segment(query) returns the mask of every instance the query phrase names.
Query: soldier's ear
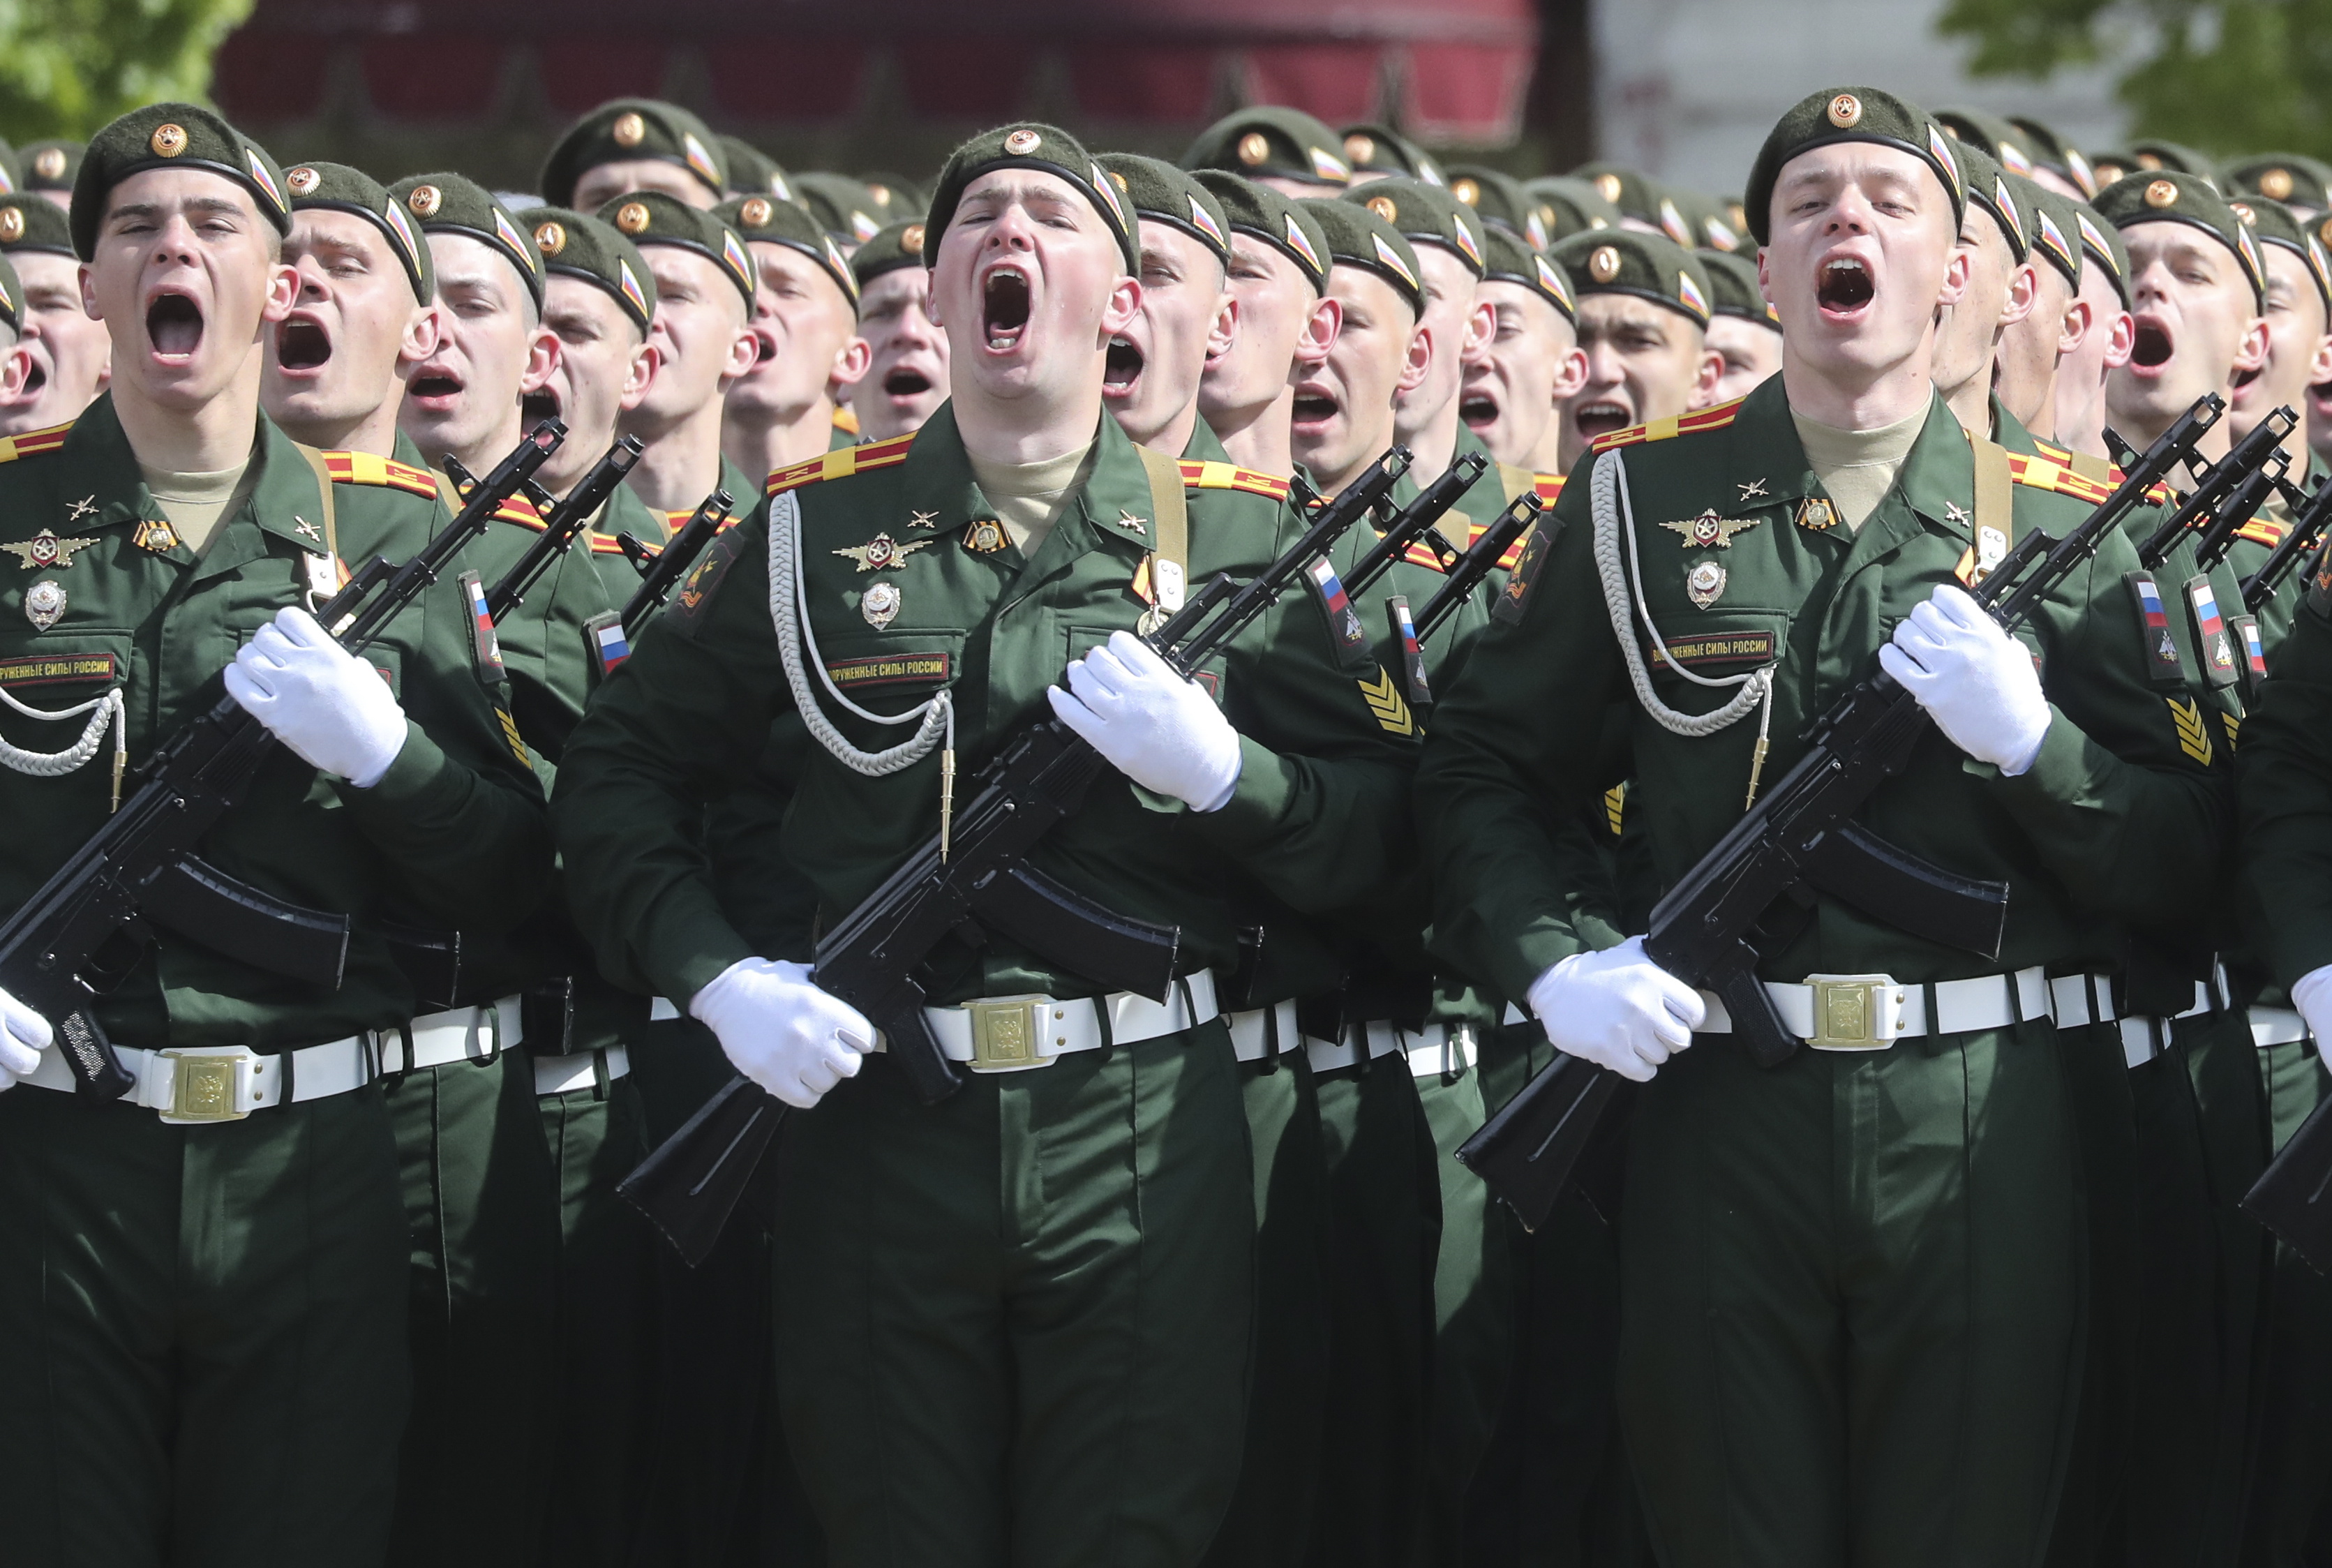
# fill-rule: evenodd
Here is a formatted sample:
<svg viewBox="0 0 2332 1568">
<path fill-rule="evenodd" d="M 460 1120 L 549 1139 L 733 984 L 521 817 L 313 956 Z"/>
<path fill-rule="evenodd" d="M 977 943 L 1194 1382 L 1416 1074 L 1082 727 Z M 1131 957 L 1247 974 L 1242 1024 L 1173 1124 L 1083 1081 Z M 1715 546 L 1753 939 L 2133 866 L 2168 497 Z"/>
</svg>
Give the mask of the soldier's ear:
<svg viewBox="0 0 2332 1568">
<path fill-rule="evenodd" d="M 296 270 L 277 260 L 270 263 L 266 295 L 262 313 L 263 320 L 277 322 L 286 318 L 298 301 L 301 286 Z"/>
<path fill-rule="evenodd" d="M 2308 385 L 2315 387 L 2332 380 L 2332 332 L 2318 339 L 2311 364 Z"/>
<path fill-rule="evenodd" d="M 1325 361 L 1342 330 L 1342 302 L 1330 296 L 1323 295 L 1316 299 L 1295 348 L 1295 358 L 1297 363 L 1314 368 Z"/>
<path fill-rule="evenodd" d="M 829 374 L 829 387 L 853 387 L 864 378 L 871 366 L 873 349 L 870 343 L 863 337 L 854 335 L 837 354 L 833 370 Z"/>
<path fill-rule="evenodd" d="M 2270 332 L 2265 318 L 2255 315 L 2249 320 L 2233 364 L 2233 369 L 2239 375 L 2258 370 L 2265 365 L 2270 348 Z"/>
<path fill-rule="evenodd" d="M 1142 296 L 1142 284 L 1133 276 L 1120 275 L 1113 288 L 1101 323 L 1104 342 L 1123 331 L 1139 311 Z"/>
<path fill-rule="evenodd" d="M 0 359 L 0 402 L 14 401 L 21 396 L 29 375 L 31 363 L 29 352 L 19 344 L 12 343 L 5 357 Z"/>
<path fill-rule="evenodd" d="M 1211 325 L 1207 343 L 1208 358 L 1212 359 L 1228 352 L 1236 341 L 1239 325 L 1239 310 L 1238 299 L 1227 291 L 1220 297 L 1220 307 Z"/>
<path fill-rule="evenodd" d="M 1559 411 L 1562 404 L 1575 397 L 1583 389 L 1589 377 L 1589 366 L 1586 353 L 1574 343 L 1563 358 L 1553 387 L 1552 400 Z"/>
<path fill-rule="evenodd" d="M 635 351 L 627 367 L 619 402 L 619 412 L 627 413 L 635 410 L 644 402 L 661 369 L 662 360 L 661 350 L 655 344 L 644 339 Z"/>
<path fill-rule="evenodd" d="M 433 305 L 416 307 L 408 321 L 400 344 L 397 357 L 400 366 L 409 368 L 417 366 L 434 355 L 442 340 L 442 321 Z"/>
<path fill-rule="evenodd" d="M 1424 383 L 1429 374 L 1433 358 L 1438 349 L 1430 330 L 1420 322 L 1413 330 L 1400 376 L 1396 385 L 1397 394 L 1412 393 Z"/>
</svg>

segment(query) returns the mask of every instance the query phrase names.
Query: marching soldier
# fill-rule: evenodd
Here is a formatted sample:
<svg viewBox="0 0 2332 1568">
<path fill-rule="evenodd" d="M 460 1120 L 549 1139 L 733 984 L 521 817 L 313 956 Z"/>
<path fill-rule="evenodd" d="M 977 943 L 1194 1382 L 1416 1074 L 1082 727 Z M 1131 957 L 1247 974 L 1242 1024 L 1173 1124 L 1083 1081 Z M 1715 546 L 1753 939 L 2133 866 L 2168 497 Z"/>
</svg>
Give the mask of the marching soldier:
<svg viewBox="0 0 2332 1568">
<path fill-rule="evenodd" d="M 1487 341 L 1494 329 L 1494 312 L 1476 297 L 1484 270 L 1485 227 L 1478 215 L 1442 187 L 1413 180 L 1382 180 L 1348 196 L 1398 229 L 1410 243 L 1419 263 L 1419 284 L 1424 303 L 1416 331 L 1417 348 L 1426 358 L 1426 374 L 1415 386 L 1404 386 L 1395 397 L 1395 440 L 1410 449 L 1416 460 L 1409 479 L 1420 485 L 1440 476 L 1460 454 L 1481 449 L 1462 420 L 1459 393 L 1467 356 Z"/>
<path fill-rule="evenodd" d="M 0 257 L 9 261 L 17 277 L 18 342 L 24 368 L 12 392 L 0 388 L 0 435 L 11 435 L 70 423 L 104 390 L 110 378 L 110 339 L 104 327 L 81 309 L 77 262 L 65 214 L 35 194 L 0 195 Z"/>
<path fill-rule="evenodd" d="M 1228 217 L 1213 195 L 1173 166 L 1137 155 L 1109 153 L 1097 159 L 1134 214 L 1140 260 L 1141 305 L 1128 327 L 1111 342 L 1104 387 L 1104 406 L 1131 440 L 1170 456 L 1226 461 L 1219 444 L 1201 419 L 1198 393 L 1206 363 L 1230 349 L 1240 325 L 1228 279 Z"/>
<path fill-rule="evenodd" d="M 1179 160 L 1184 170 L 1219 169 L 1237 173 L 1293 198 L 1328 197 L 1340 194 L 1351 183 L 1352 171 L 1342 156 L 1343 139 L 1324 123 L 1300 110 L 1281 106 L 1257 106 L 1234 112 L 1202 131 Z"/>
<path fill-rule="evenodd" d="M 2059 367 L 2079 329 L 2075 320 L 2082 262 L 2077 203 L 2011 173 L 2002 177 L 2008 200 L 2025 219 L 2033 269 L 2031 307 L 2021 320 L 2006 323 L 1995 348 L 1995 392 L 2003 409 L 2035 437 L 2054 441 Z"/>
<path fill-rule="evenodd" d="M 2053 439 L 2096 469 L 2088 476 L 2098 478 L 2111 460 L 2102 435 L 2107 420 L 2107 390 L 2113 375 L 2127 364 L 2136 344 L 2136 321 L 2131 311 L 2129 255 L 2117 230 L 2091 206 L 2082 206 L 2074 214 L 2080 239 L 2081 277 L 2075 305 L 2066 317 L 2069 345 L 2060 357 L 2053 397 Z"/>
<path fill-rule="evenodd" d="M 1957 300 L 1943 305 L 1932 371 L 1938 392 L 1965 429 L 1977 435 L 1995 435 L 1993 401 L 1997 346 L 2002 333 L 2031 314 L 2036 285 L 2024 215 L 2009 194 L 2001 167 L 1970 140 L 1954 139 L 1950 145 L 1967 198 L 1959 243 L 1969 261 L 1967 283 Z"/>
<path fill-rule="evenodd" d="M 917 431 L 949 397 L 949 340 L 928 315 L 929 279 L 921 257 L 925 225 L 914 220 L 887 227 L 853 254 L 850 263 L 858 292 L 858 333 L 869 347 L 866 371 L 851 391 L 860 442 L 871 443 Z"/>
<path fill-rule="evenodd" d="M 1232 461 L 1249 469 L 1282 477 L 1295 473 L 1291 429 L 1295 385 L 1326 355 L 1341 322 L 1341 308 L 1324 294 L 1329 245 L 1315 216 L 1276 190 L 1225 170 L 1199 170 L 1191 177 L 1215 198 L 1229 225 L 1228 288 L 1238 307 L 1238 330 L 1226 349 L 1208 359 L 1199 389 L 1199 409 Z"/>
<path fill-rule="evenodd" d="M 715 210 L 744 240 L 757 275 L 749 326 L 757 356 L 747 371 L 729 383 L 722 396 L 722 445 L 728 462 L 748 476 L 766 474 L 853 440 L 835 425 L 834 389 L 853 387 L 868 370 L 868 350 L 857 332 L 858 283 L 849 261 L 802 207 L 769 196 L 734 197 Z"/>
<path fill-rule="evenodd" d="M 508 928 L 540 897 L 550 860 L 540 798 L 492 684 L 473 658 L 470 616 L 447 580 L 359 659 L 329 640 L 307 610 L 335 585 L 339 510 L 325 467 L 260 415 L 257 353 L 295 300 L 297 279 L 276 257 L 291 220 L 284 174 L 263 150 L 206 110 L 174 102 L 125 115 L 94 139 L 74 187 L 73 235 L 93 310 L 113 339 L 111 389 L 68 428 L 10 442 L 0 480 L 26 566 L 8 671 L 16 835 L 6 871 L 16 904 L 108 817 L 109 769 L 87 766 L 105 742 L 140 759 L 217 701 L 221 683 L 282 742 L 201 850 L 221 870 L 301 904 L 353 914 L 356 925 L 337 990 L 284 979 L 158 926 L 152 949 L 91 1008 L 137 1086 L 112 1104 L 77 1093 L 43 1020 L 8 1002 L 5 1228 L 0 1228 L 0 1343 L 12 1397 L 0 1432 L 16 1548 L 40 1562 L 379 1563 L 387 1543 L 406 1390 L 406 1231 L 392 1130 L 375 1081 L 387 1044 L 434 1035 L 382 932 L 389 921 Z M 435 509 L 417 496 L 380 544 L 401 559 L 425 543 Z M 53 758 L 57 724 L 87 712 L 89 742 Z"/>
<path fill-rule="evenodd" d="M 644 99 L 618 99 L 599 106 L 571 127 L 553 148 L 536 182 L 547 205 L 593 212 L 618 196 L 636 192 L 657 193 L 687 206 L 709 210 L 727 196 L 728 177 L 720 140 L 698 117 L 671 103 Z"/>
<path fill-rule="evenodd" d="M 725 194 L 730 196 L 764 196 L 788 202 L 797 199 L 791 183 L 785 171 L 773 160 L 741 138 L 724 134 L 716 139 L 725 164 Z"/>
<path fill-rule="evenodd" d="M 1778 319 L 1762 293 L 1754 257 L 1706 247 L 1694 250 L 1710 282 L 1712 311 L 1705 337 L 1708 348 L 1721 358 L 1724 368 L 1711 395 L 1713 404 L 1737 400 L 1778 370 L 1781 365 L 1781 330 Z"/>
<path fill-rule="evenodd" d="M 1577 346 L 1574 303 L 1569 280 L 1559 266 L 1504 230 L 1492 229 L 1485 241 L 1486 272 L 1478 294 L 1492 311 L 1492 331 L 1468 354 L 1459 398 L 1462 415 L 1468 430 L 1500 464 L 1544 474 L 1559 473 L 1560 441 L 1554 409 L 1583 385 L 1587 373 L 1586 357 Z"/>
<path fill-rule="evenodd" d="M 1711 406 L 1724 363 L 1706 345 L 1706 330 L 1711 316 L 1709 278 L 1696 256 L 1662 236 L 1601 230 L 1559 242 L 1550 255 L 1572 281 L 1578 304 L 1578 338 L 1590 363 L 1586 379 L 1559 408 L 1562 473 L 1570 473 L 1594 439 L 1620 429 L 1676 417 Z"/>
<path fill-rule="evenodd" d="M 1379 179 L 1396 177 L 1443 187 L 1449 183 L 1438 163 L 1419 146 L 1384 125 L 1366 123 L 1347 127 L 1341 134 L 1343 158 L 1350 170 L 1349 186 L 1355 186 Z"/>
<path fill-rule="evenodd" d="M 846 257 L 879 232 L 886 219 L 879 215 L 885 206 L 863 183 L 848 176 L 828 171 L 806 171 L 792 177 L 796 198 Z"/>
</svg>

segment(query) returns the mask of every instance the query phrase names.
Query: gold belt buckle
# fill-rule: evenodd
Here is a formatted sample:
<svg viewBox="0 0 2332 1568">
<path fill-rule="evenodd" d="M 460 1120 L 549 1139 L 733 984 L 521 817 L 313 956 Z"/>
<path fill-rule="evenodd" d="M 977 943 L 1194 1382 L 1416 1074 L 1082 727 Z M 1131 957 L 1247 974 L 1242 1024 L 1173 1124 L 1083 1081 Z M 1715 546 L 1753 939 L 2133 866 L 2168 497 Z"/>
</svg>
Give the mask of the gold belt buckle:
<svg viewBox="0 0 2332 1568">
<path fill-rule="evenodd" d="M 980 1001 L 967 1004 L 971 1028 L 972 1056 L 969 1065 L 974 1073 L 1030 1070 L 1052 1066 L 1057 1057 L 1043 1054 L 1039 1048 L 1039 1011 L 1048 1004 L 1045 998 L 1005 1001 Z"/>
<path fill-rule="evenodd" d="M 1900 989 L 1889 975 L 1808 976 L 1812 991 L 1812 1024 L 1815 1031 L 1804 1043 L 1811 1049 L 1830 1051 L 1876 1051 L 1888 1048 L 1897 1036 L 1881 1032 L 1882 1009 Z"/>
<path fill-rule="evenodd" d="M 159 1114 L 165 1123 L 213 1123 L 246 1119 L 249 1112 L 240 1107 L 240 1068 L 253 1059 L 246 1052 L 206 1053 L 165 1049 L 160 1056 L 172 1065 L 173 1088 L 171 1109 Z"/>
</svg>

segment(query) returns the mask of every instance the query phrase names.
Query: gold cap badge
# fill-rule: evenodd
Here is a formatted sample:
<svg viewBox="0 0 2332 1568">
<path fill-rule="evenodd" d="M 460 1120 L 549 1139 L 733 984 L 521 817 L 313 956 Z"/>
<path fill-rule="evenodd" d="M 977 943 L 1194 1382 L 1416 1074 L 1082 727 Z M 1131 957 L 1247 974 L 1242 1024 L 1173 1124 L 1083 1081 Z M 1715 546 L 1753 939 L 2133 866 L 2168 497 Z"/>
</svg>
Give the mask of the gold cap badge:
<svg viewBox="0 0 2332 1568">
<path fill-rule="evenodd" d="M 2141 169 L 2151 170 L 2161 169 L 2165 163 L 2158 154 L 2148 152 L 2141 152 L 2136 155 L 2136 163 Z"/>
<path fill-rule="evenodd" d="M 1617 174 L 1608 172 L 1596 177 L 1594 184 L 1598 194 L 1607 202 L 1615 204 L 1620 200 L 1623 188 L 1622 181 Z"/>
<path fill-rule="evenodd" d="M 1034 152 L 1041 146 L 1041 136 L 1036 131 L 1023 128 L 1008 134 L 1003 145 L 1004 150 L 1011 156 L 1025 156 Z"/>
<path fill-rule="evenodd" d="M 922 224 L 910 224 L 902 233 L 900 243 L 903 250 L 908 253 L 919 254 L 924 250 L 925 229 Z"/>
<path fill-rule="evenodd" d="M 1266 136 L 1258 131 L 1252 131 L 1243 136 L 1238 145 L 1237 152 L 1240 161 L 1251 167 L 1262 164 L 1269 155 L 1269 144 Z"/>
<path fill-rule="evenodd" d="M 1467 206 L 1478 206 L 1480 193 L 1477 182 L 1468 177 L 1462 177 L 1451 185 L 1450 190 L 1453 196 Z"/>
<path fill-rule="evenodd" d="M 774 215 L 774 207 L 766 197 L 755 196 L 746 200 L 740 208 L 740 216 L 746 227 L 758 228 L 767 225 Z"/>
<path fill-rule="evenodd" d="M 617 227 L 626 234 L 636 235 L 644 232 L 648 228 L 651 220 L 649 211 L 643 202 L 633 201 L 626 204 L 618 210 L 616 220 Z"/>
<path fill-rule="evenodd" d="M 2257 218 L 2254 210 L 2246 203 L 2240 201 L 2233 201 L 2229 204 L 2231 209 L 2243 225 L 2248 227 L 2256 227 Z"/>
<path fill-rule="evenodd" d="M 1375 144 L 1372 138 L 1365 134 L 1354 133 L 1344 138 L 1344 148 L 1349 162 L 1357 167 L 1370 163 L 1375 150 Z"/>
<path fill-rule="evenodd" d="M 33 171 L 38 177 L 50 180 L 60 178 L 65 171 L 66 157 L 62 149 L 52 147 L 41 149 L 35 156 L 33 161 Z"/>
<path fill-rule="evenodd" d="M 538 247 L 546 257 L 555 256 L 562 253 L 567 242 L 567 233 L 563 225 L 556 221 L 546 221 L 538 226 L 534 235 Z"/>
<path fill-rule="evenodd" d="M 167 122 L 156 128 L 149 139 L 149 147 L 156 155 L 166 158 L 175 157 L 182 153 L 187 143 L 187 135 L 184 128 L 174 122 Z"/>
<path fill-rule="evenodd" d="M 2282 200 L 2289 197 L 2294 187 L 2293 177 L 2288 169 L 2279 167 L 2268 169 L 2260 176 L 2260 192 L 2272 199 Z"/>
<path fill-rule="evenodd" d="M 0 244 L 14 244 L 22 238 L 24 232 L 24 218 L 21 210 L 12 206 L 0 209 Z"/>
<path fill-rule="evenodd" d="M 1589 266 L 1591 276 L 1597 282 L 1610 282 L 1620 272 L 1621 261 L 1617 249 L 1610 244 L 1596 247 L 1591 255 Z"/>
<path fill-rule="evenodd" d="M 629 148 L 636 147 L 645 139 L 645 127 L 643 117 L 636 111 L 627 110 L 619 115 L 610 126 L 610 135 L 619 147 Z"/>
<path fill-rule="evenodd" d="M 425 220 L 435 215 L 442 205 L 442 193 L 434 186 L 425 184 L 415 187 L 408 195 L 406 200 L 409 209 L 417 216 Z"/>
<path fill-rule="evenodd" d="M 2147 206 L 2156 208 L 2165 208 L 2174 205 L 2178 197 L 2178 189 L 2174 183 L 2167 179 L 2155 179 L 2146 186 L 2143 196 Z"/>
<path fill-rule="evenodd" d="M 1859 98 L 1850 93 L 1840 93 L 1833 97 L 1827 107 L 1827 117 L 1833 125 L 1840 129 L 1849 129 L 1858 124 L 1863 114 L 1863 107 Z"/>
<path fill-rule="evenodd" d="M 1365 205 L 1370 211 L 1389 224 L 1397 222 L 1398 211 L 1396 205 L 1390 197 L 1380 195 L 1369 198 Z"/>
<path fill-rule="evenodd" d="M 319 186 L 320 177 L 315 168 L 302 166 L 292 170 L 287 175 L 287 185 L 293 196 L 304 196 L 312 193 Z"/>
</svg>

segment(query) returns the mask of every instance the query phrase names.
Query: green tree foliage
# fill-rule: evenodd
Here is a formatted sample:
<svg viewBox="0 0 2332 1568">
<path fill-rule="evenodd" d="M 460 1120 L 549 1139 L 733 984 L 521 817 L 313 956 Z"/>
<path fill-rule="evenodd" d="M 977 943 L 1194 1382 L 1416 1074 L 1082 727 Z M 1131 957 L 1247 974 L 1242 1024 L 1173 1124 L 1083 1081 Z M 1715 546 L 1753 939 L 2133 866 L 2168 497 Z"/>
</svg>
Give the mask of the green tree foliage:
<svg viewBox="0 0 2332 1568">
<path fill-rule="evenodd" d="M 2137 134 L 2157 136 L 2222 154 L 2274 148 L 2332 157 L 2332 0 L 1950 0 L 1938 23 L 1942 33 L 1974 41 L 1974 68 L 1978 73 L 2045 78 L 2060 67 L 2098 60 L 2109 40 L 2150 26 L 2155 47 L 2125 71 L 2117 88 Z"/>
<path fill-rule="evenodd" d="M 17 141 L 54 136 L 83 138 L 129 109 L 159 99 L 200 99 L 208 86 L 213 55 L 223 38 L 249 14 L 253 0 L 0 0 L 0 136 Z"/>
</svg>

